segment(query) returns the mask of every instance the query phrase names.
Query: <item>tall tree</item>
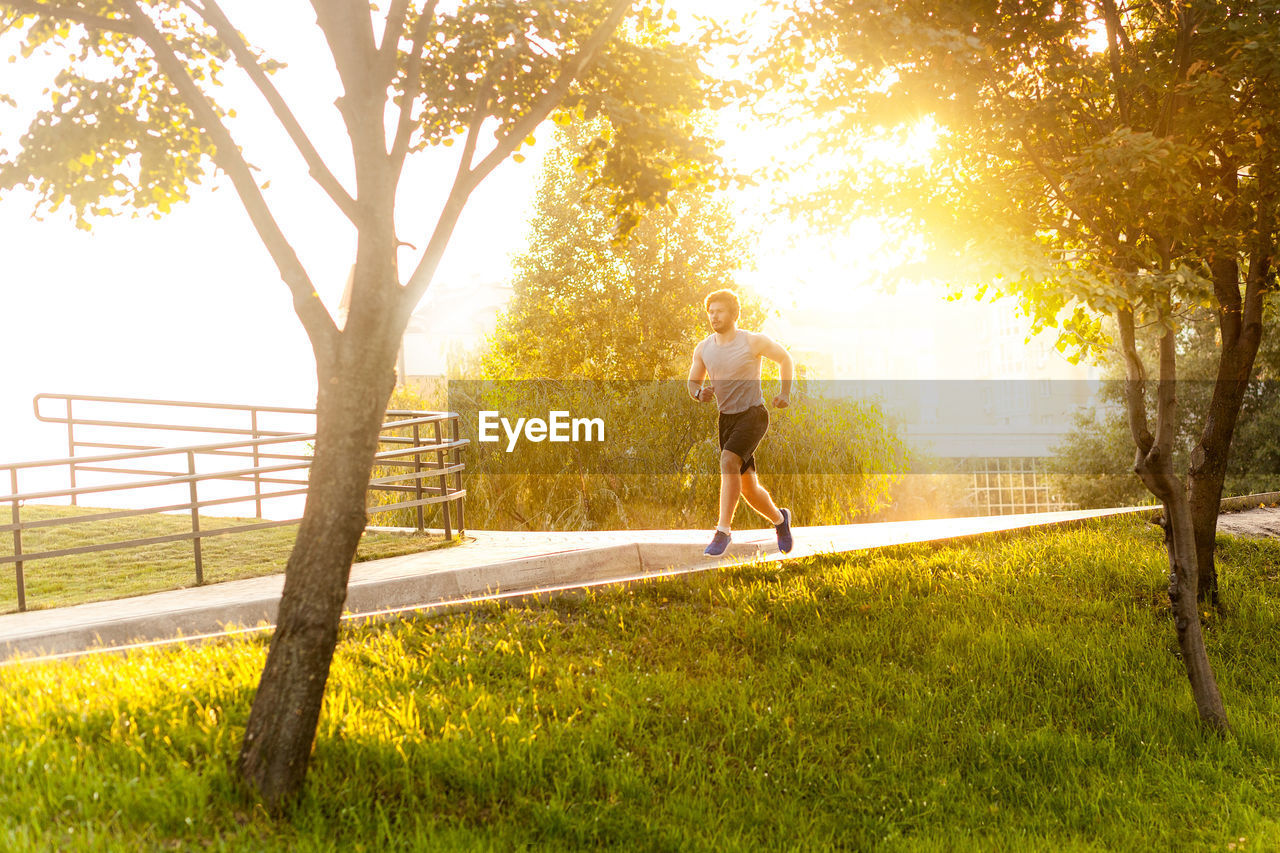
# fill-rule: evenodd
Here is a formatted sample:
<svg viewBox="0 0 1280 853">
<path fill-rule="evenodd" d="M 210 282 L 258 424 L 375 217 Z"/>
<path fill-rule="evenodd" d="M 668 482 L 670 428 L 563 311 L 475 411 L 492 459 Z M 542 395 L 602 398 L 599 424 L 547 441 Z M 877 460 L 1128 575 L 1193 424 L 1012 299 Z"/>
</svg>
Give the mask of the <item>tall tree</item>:
<svg viewBox="0 0 1280 853">
<path fill-rule="evenodd" d="M 612 210 L 623 232 L 636 224 L 643 209 L 664 202 L 672 185 L 702 177 L 715 160 L 688 120 L 705 93 L 694 50 L 654 36 L 669 28 L 659 3 L 622 0 L 465 0 L 459 3 L 389 1 L 384 10 L 365 3 L 313 0 L 312 6 L 342 85 L 335 102 L 348 138 L 354 183 L 347 187 L 320 154 L 270 77 L 277 64 L 250 46 L 214 0 L 10 0 L 0 3 L 0 31 L 18 32 L 24 56 L 41 47 L 65 57 L 65 69 L 49 82 L 49 102 L 0 168 L 0 188 L 27 187 L 47 210 L 69 203 L 81 223 L 127 208 L 164 213 L 212 163 L 230 180 L 287 288 L 314 350 L 318 376 L 317 437 L 306 509 L 288 565 L 275 633 L 247 726 L 238 766 L 244 778 L 272 808 L 287 805 L 303 783 L 337 634 L 352 556 L 366 522 L 365 495 L 380 426 L 393 385 L 397 349 L 411 311 L 429 286 L 467 199 L 500 163 L 515 155 L 546 117 L 599 118 L 607 125 L 591 166 L 611 192 Z M 341 328 L 323 304 L 227 122 L 233 108 L 216 100 L 218 81 L 231 65 L 249 77 L 316 180 L 353 228 L 357 237 L 349 311 Z M 451 189 L 413 269 L 403 277 L 397 267 L 397 248 L 408 225 L 397 225 L 395 203 L 406 160 L 425 149 L 457 142 L 460 156 Z"/>
<path fill-rule="evenodd" d="M 489 378 L 542 378 L 600 380 L 678 379 L 687 373 L 689 353 L 706 328 L 701 299 L 715 288 L 730 287 L 750 252 L 725 203 L 703 184 L 673 191 L 667 205 L 653 211 L 637 227 L 620 240 L 605 190 L 582 165 L 590 158 L 597 128 L 578 124 L 560 129 L 556 147 L 548 152 L 531 221 L 528 249 L 516 259 L 512 301 L 489 344 L 483 368 Z M 756 300 L 746 297 L 743 323 L 753 328 L 764 318 Z"/>
<path fill-rule="evenodd" d="M 939 251 L 968 262 L 968 276 L 1018 296 L 1039 327 L 1054 325 L 1097 345 L 1100 315 L 1113 317 L 1126 370 L 1125 397 L 1138 476 L 1163 505 L 1175 628 L 1200 717 L 1211 728 L 1227 729 L 1227 717 L 1204 646 L 1196 599 L 1215 596 L 1214 533 L 1230 444 L 1262 333 L 1264 294 L 1276 286 L 1277 181 L 1280 164 L 1280 5 L 1272 0 L 1067 0 L 1057 3 L 1006 0 L 984 3 L 897 0 L 875 3 L 777 3 L 789 12 L 789 24 L 772 48 L 766 73 L 792 89 L 800 108 L 817 117 L 825 143 L 840 149 L 866 136 L 894 137 L 929 115 L 941 127 L 931 161 L 885 175 L 839 174 L 821 200 L 892 210 L 912 221 Z M 1187 469 L 1175 470 L 1172 452 L 1178 411 L 1176 342 L 1186 309 L 1195 304 L 1214 309 L 1219 339 L 1213 392 Z M 1148 385 L 1138 332 L 1144 325 L 1158 328 L 1154 425 L 1147 416 Z"/>
<path fill-rule="evenodd" d="M 481 365 L 485 382 L 452 384 L 450 409 L 464 412 L 480 408 L 533 414 L 555 409 L 601 417 L 608 425 L 608 445 L 543 446 L 520 454 L 518 464 L 506 453 L 477 452 L 468 490 L 469 513 L 493 526 L 550 529 L 686 525 L 693 496 L 705 502 L 703 478 L 689 473 L 696 445 L 710 433 L 708 408 L 690 405 L 684 379 L 694 344 L 707 332 L 702 300 L 711 290 L 731 286 L 749 251 L 724 201 L 706 184 L 681 187 L 628 234 L 618 233 L 607 192 L 583 166 L 593 157 L 599 128 L 592 123 L 562 126 L 544 162 L 525 252 L 514 261 L 513 298 L 490 339 Z M 764 317 L 757 301 L 744 293 L 744 319 L 753 327 Z"/>
</svg>

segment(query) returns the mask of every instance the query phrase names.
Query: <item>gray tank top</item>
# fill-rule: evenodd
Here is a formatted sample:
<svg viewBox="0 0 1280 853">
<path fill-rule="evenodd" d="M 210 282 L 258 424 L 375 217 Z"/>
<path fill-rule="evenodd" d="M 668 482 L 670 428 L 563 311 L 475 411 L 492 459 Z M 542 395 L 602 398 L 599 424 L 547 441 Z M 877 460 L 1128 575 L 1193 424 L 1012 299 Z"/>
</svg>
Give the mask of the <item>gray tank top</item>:
<svg viewBox="0 0 1280 853">
<path fill-rule="evenodd" d="M 761 356 L 752 356 L 750 345 L 751 332 L 739 329 L 731 342 L 725 345 L 718 344 L 714 333 L 704 339 L 701 349 L 701 355 L 713 388 L 719 412 L 725 414 L 736 414 L 765 403 L 761 386 Z"/>
</svg>

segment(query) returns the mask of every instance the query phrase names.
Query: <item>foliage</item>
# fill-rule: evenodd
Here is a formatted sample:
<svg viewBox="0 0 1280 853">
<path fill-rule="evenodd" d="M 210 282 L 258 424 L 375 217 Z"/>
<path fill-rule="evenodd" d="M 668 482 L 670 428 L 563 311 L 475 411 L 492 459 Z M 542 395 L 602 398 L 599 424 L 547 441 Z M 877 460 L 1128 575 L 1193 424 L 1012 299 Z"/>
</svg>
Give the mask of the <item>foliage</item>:
<svg viewBox="0 0 1280 853">
<path fill-rule="evenodd" d="M 38 112 L 17 151 L 0 160 L 0 190 L 22 185 L 38 194 L 38 209 L 49 213 L 70 204 L 79 227 L 90 228 L 92 216 L 117 215 L 126 209 L 161 214 L 188 198 L 190 187 L 205 175 L 216 148 L 185 95 L 169 84 L 151 49 L 142 43 L 129 0 L 104 1 L 78 9 L 51 2 L 5 3 L 0 32 L 18 32 L 22 57 L 41 51 L 69 58 L 46 92 L 50 104 Z M 406 152 L 457 143 L 480 115 L 493 121 L 497 140 L 525 127 L 521 119 L 563 79 L 565 54 L 585 44 L 611 5 L 603 0 L 574 4 L 551 0 L 473 0 L 445 8 L 429 2 L 429 18 L 411 10 L 379 60 L 393 60 L 389 88 L 398 105 L 408 101 Z M 596 119 L 590 162 L 623 232 L 638 223 L 645 208 L 664 203 L 671 190 L 720 176 L 709 140 L 695 132 L 686 117 L 707 102 L 696 66 L 698 48 L 673 40 L 674 27 L 656 3 L 637 3 L 625 38 L 613 40 L 556 105 L 554 117 L 560 125 Z M 214 98 L 228 66 L 254 59 L 265 74 L 274 74 L 285 65 L 247 46 L 237 55 L 230 29 L 221 31 L 213 15 L 192 15 L 181 0 L 146 3 L 146 14 L 222 119 L 236 114 Z M 516 140 L 531 145 L 531 133 Z"/>
<path fill-rule="evenodd" d="M 332 169 L 269 77 L 279 64 L 256 53 L 214 0 L 98 0 L 85 4 L 63 0 L 8 0 L 0 6 L 0 35 L 13 34 L 27 55 L 38 46 L 58 55 L 65 70 L 46 91 L 49 102 L 15 152 L 0 154 L 0 192 L 21 185 L 33 191 L 40 211 L 70 199 L 80 222 L 130 204 L 163 208 L 197 178 L 207 156 L 226 174 L 292 297 L 293 308 L 310 340 L 317 364 L 317 442 L 305 514 L 289 563 L 276 632 L 244 739 L 239 771 L 268 807 L 282 812 L 302 786 L 336 639 L 350 563 L 366 522 L 365 494 L 394 377 L 395 356 L 410 316 L 431 282 L 468 198 L 499 164 L 515 157 L 547 117 L 568 122 L 600 116 L 610 129 L 593 144 L 589 164 L 605 188 L 621 234 L 635 226 L 641 211 L 665 203 L 672 189 L 717 176 L 715 152 L 692 124 L 692 113 L 712 94 L 696 61 L 700 48 L 678 44 L 659 4 L 626 0 L 469 0 L 457 3 L 391 1 L 385 9 L 337 0 L 312 0 L 314 19 L 325 39 L 342 92 L 332 94 L 349 142 L 350 168 Z M 266 197 L 259 177 L 226 121 L 233 113 L 216 102 L 217 66 L 229 57 L 249 79 L 320 187 L 351 225 L 355 251 L 347 313 L 340 329 Z M 406 233 L 396 221 L 396 198 L 407 158 L 422 148 L 461 141 L 458 168 L 437 220 L 406 279 L 396 257 Z M 146 154 L 159 148 L 172 168 L 152 169 Z M 135 120 L 99 121 L 102 112 L 131 115 Z M 102 168 L 82 177 L 80 166 L 101 161 Z M 338 178 L 353 173 L 353 190 Z M 71 149 L 48 140 L 74 140 Z M 497 128 L 492 142 L 481 131 Z"/>
<path fill-rule="evenodd" d="M 465 508 L 468 528 L 545 530 L 674 529 L 706 526 L 708 510 L 716 505 L 719 486 L 715 407 L 692 402 L 682 381 L 591 381 L 571 379 L 451 382 L 449 409 L 460 413 L 461 435 L 468 440 Z M 772 410 L 770 430 L 757 455 L 764 482 L 804 525 L 846 523 L 879 511 L 906 464 L 906 449 L 877 406 L 863 402 L 811 399 L 800 382 L 788 410 Z M 605 424 L 604 442 L 522 443 L 516 453 L 505 452 L 506 436 L 497 443 L 479 442 L 479 411 L 497 411 L 513 422 L 520 417 L 545 417 L 555 409 L 579 418 L 601 418 Z M 748 527 L 764 524 L 748 508 L 739 507 L 738 525 Z M 409 526 L 416 522 L 403 510 L 390 523 Z M 416 408 L 411 391 L 401 390 L 397 398 Z M 431 514 L 429 526 L 439 527 L 439 514 Z"/>
<path fill-rule="evenodd" d="M 1107 340 L 1097 318 L 1132 309 L 1137 323 L 1177 324 L 1173 311 L 1216 302 L 1208 265 L 1225 254 L 1248 255 L 1258 239 L 1270 240 L 1280 136 L 1275 107 L 1280 103 L 1280 43 L 1275 39 L 1274 2 L 1133 3 L 1118 11 L 1110 2 L 1047 4 L 1010 0 L 976 6 L 903 0 L 878 7 L 797 3 L 787 31 L 774 45 L 765 73 L 783 82 L 796 99 L 792 109 L 813 114 L 825 147 L 856 154 L 807 204 L 891 213 L 912 223 L 959 280 L 1016 294 L 1039 330 L 1049 325 L 1063 328 L 1062 346 L 1098 353 Z M 863 169 L 856 148 L 869 140 L 900 140 L 928 118 L 938 125 L 932 156 L 914 165 L 876 172 Z M 1114 51 L 1098 49 L 1108 10 L 1115 12 Z M 1179 37 L 1182 11 L 1193 19 L 1189 46 Z"/>
<path fill-rule="evenodd" d="M 1168 641 L 1159 532 L 1141 519 L 1113 519 L 1077 527 L 737 568 L 517 606 L 488 605 L 462 613 L 347 629 L 336 657 L 310 784 L 285 822 L 271 822 L 240 795 L 228 771 L 265 645 L 258 639 L 6 667 L 0 701 L 0 845 L 9 850 L 193 849 L 244 850 L 579 848 L 781 849 L 793 846 L 970 850 L 1011 849 L 1272 849 L 1280 843 L 1274 804 L 1280 793 L 1280 708 L 1275 691 L 1280 661 L 1272 651 L 1280 605 L 1277 543 L 1222 539 L 1230 607 L 1210 617 L 1209 637 L 1235 708 L 1236 737 L 1203 739 L 1177 685 L 1181 665 Z"/>
<path fill-rule="evenodd" d="M 667 203 L 671 191 L 699 185 L 716 173 L 709 139 L 697 133 L 688 116 L 713 104 L 709 91 L 690 85 L 690 74 L 697 75 L 698 47 L 681 42 L 661 3 L 637 3 L 625 37 L 615 40 L 560 103 L 553 117 L 558 127 L 591 127 L 581 164 L 590 170 L 606 198 L 608 211 L 619 233 L 627 233 L 640 222 L 645 210 Z M 430 96 L 415 146 L 448 145 L 468 128 L 476 102 L 485 99 L 500 136 L 517 124 L 562 71 L 563 53 L 546 47 L 584 43 L 608 5 L 596 1 L 583 10 L 556 0 L 475 0 L 441 16 L 420 65 L 421 89 Z M 494 78 L 508 80 L 508 85 L 492 86 Z"/>
<path fill-rule="evenodd" d="M 487 345 L 482 374 L 489 379 L 573 378 L 590 380 L 669 379 L 686 376 L 692 347 L 705 335 L 704 297 L 711 291 L 733 285 L 738 270 L 750 263 L 751 251 L 722 199 L 703 186 L 672 193 L 666 204 L 653 211 L 622 240 L 606 193 L 585 165 L 599 122 L 562 128 L 544 166 L 525 253 L 516 259 L 512 301 Z M 766 315 L 757 296 L 743 292 L 741 326 L 757 329 Z"/>
<path fill-rule="evenodd" d="M 1096 508 L 1138 505 L 1152 500 L 1150 494 L 1132 470 L 1132 439 L 1127 417 L 1121 404 L 1119 386 L 1110 382 L 1097 405 L 1075 412 L 1071 429 L 1053 449 L 1053 455 L 1045 462 L 1053 488 L 1067 504 L 1080 508 Z M 1185 442 L 1179 442 L 1179 460 L 1185 460 L 1186 451 Z"/>
<path fill-rule="evenodd" d="M 529 529 L 696 527 L 718 496 L 715 407 L 692 404 L 684 383 L 694 345 L 707 334 L 703 298 L 714 289 L 735 286 L 734 274 L 751 254 L 722 201 L 703 188 L 680 191 L 620 241 L 605 197 L 581 168 L 592 128 L 565 130 L 545 166 L 527 252 L 517 260 L 512 304 L 489 343 L 482 369 L 488 382 L 452 390 L 450 408 L 469 413 L 463 422 L 475 449 L 468 473 L 468 507 L 477 525 Z M 778 495 L 806 524 L 847 522 L 877 509 L 906 453 L 875 406 L 805 399 L 801 391 L 793 408 L 771 413 L 772 427 L 759 456 L 767 482 L 778 484 Z M 476 442 L 474 412 L 497 410 L 507 417 L 544 417 L 551 409 L 606 421 L 606 442 L 523 448 L 516 459 Z M 738 287 L 742 303 L 741 327 L 758 328 L 766 313 L 755 295 Z"/>
<path fill-rule="evenodd" d="M 934 246 L 956 259 L 976 261 L 963 276 L 1017 296 L 1035 331 L 1061 327 L 1060 346 L 1096 351 L 1103 346 L 1102 319 L 1113 318 L 1126 369 L 1125 404 L 1136 451 L 1134 471 L 1165 508 L 1173 619 L 1201 718 L 1210 729 L 1227 730 L 1229 721 L 1205 651 L 1196 602 L 1217 600 L 1213 533 L 1242 398 L 1263 332 L 1264 296 L 1275 289 L 1280 162 L 1280 46 L 1276 0 L 1216 0 L 1044 3 L 1019 0 L 974 4 L 891 0 L 873 5 L 797 3 L 788 28 L 767 58 L 770 69 L 791 71 L 787 81 L 799 100 L 826 113 L 823 141 L 843 147 L 851 132 L 893 137 L 912 119 L 930 116 L 940 128 L 933 156 L 912 168 L 876 176 L 851 188 L 915 225 Z M 1211 308 L 1220 334 L 1214 386 L 1188 468 L 1173 467 L 1179 417 L 1177 341 L 1189 309 Z M 1148 415 L 1146 373 L 1137 331 L 1147 326 L 1159 329 L 1155 420 Z M 1090 44 L 1097 33 L 1107 40 L 1103 50 Z"/>
<path fill-rule="evenodd" d="M 123 214 L 160 216 L 190 197 L 191 188 L 203 179 L 214 147 L 178 91 L 164 83 L 164 76 L 152 54 L 128 34 L 103 30 L 86 34 L 55 18 L 17 15 L 0 5 L 6 14 L 0 20 L 0 33 L 21 32 L 20 54 L 24 59 L 35 53 L 75 53 L 68 67 L 57 73 L 47 91 L 48 105 L 36 113 L 16 152 L 0 150 L 0 192 L 21 186 L 37 194 L 37 212 L 51 213 L 67 205 L 78 229 L 90 230 L 93 218 Z M 218 86 L 231 54 L 212 34 L 190 28 L 177 1 L 150 4 L 156 25 L 174 45 L 196 78 Z"/>
<path fill-rule="evenodd" d="M 1126 506 L 1146 502 L 1150 497 L 1132 469 L 1133 441 L 1124 407 L 1123 390 L 1119 376 L 1124 368 L 1113 362 L 1108 365 L 1108 380 L 1101 385 L 1098 407 L 1076 414 L 1076 422 L 1049 462 L 1057 486 L 1067 501 L 1082 507 Z M 1264 338 L 1254 365 L 1253 380 L 1243 399 L 1239 426 L 1233 440 L 1225 485 L 1225 494 L 1236 495 L 1274 491 L 1280 486 L 1280 459 L 1274 438 L 1280 434 L 1280 339 L 1273 335 Z M 1203 315 L 1187 323 L 1178 345 L 1183 377 L 1178 383 L 1178 398 L 1182 413 L 1174 446 L 1176 467 L 1184 467 L 1201 432 L 1212 390 L 1215 355 L 1213 318 Z M 1275 311 L 1274 296 L 1269 311 Z"/>
</svg>

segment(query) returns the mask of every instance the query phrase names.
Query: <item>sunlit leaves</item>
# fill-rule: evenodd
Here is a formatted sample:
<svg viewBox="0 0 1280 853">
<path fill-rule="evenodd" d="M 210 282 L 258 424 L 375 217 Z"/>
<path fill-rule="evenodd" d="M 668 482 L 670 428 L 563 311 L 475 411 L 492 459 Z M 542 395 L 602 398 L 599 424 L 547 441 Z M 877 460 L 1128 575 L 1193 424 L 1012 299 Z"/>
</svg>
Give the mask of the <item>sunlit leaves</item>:
<svg viewBox="0 0 1280 853">
<path fill-rule="evenodd" d="M 698 133 L 694 115 L 711 101 L 711 85 L 697 66 L 699 47 L 677 44 L 675 23 L 660 2 L 636 2 L 632 16 L 583 73 L 570 66 L 613 5 L 605 0 L 564 4 L 561 0 L 476 0 L 436 7 L 427 22 L 408 17 L 397 41 L 401 51 L 390 97 L 400 104 L 414 90 L 412 150 L 457 143 L 474 126 L 482 130 L 477 148 L 481 157 L 495 139 L 502 139 L 561 81 L 578 74 L 556 117 L 561 122 L 606 118 L 605 128 L 582 162 L 608 191 L 620 235 L 633 228 L 644 210 L 664 205 L 673 189 L 726 176 L 719 173 L 713 147 Z M 132 210 L 160 214 L 187 197 L 213 152 L 204 132 L 130 33 L 127 4 L 98 0 L 78 7 L 101 23 L 101 29 L 72 24 L 54 14 L 14 18 L 9 25 L 22 30 L 21 51 L 49 50 L 69 54 L 72 66 L 49 89 L 50 104 L 35 118 L 18 154 L 1 166 L 0 187 L 24 186 L 36 192 L 44 211 L 70 206 L 82 227 L 94 216 Z M 146 4 L 146 14 L 175 49 L 195 81 L 214 85 L 230 54 L 178 0 Z M 421 62 L 415 65 L 408 54 L 418 33 L 425 35 Z M 419 85 L 410 89 L 405 74 L 417 67 Z M 258 59 L 268 72 L 281 66 L 266 56 Z"/>
<path fill-rule="evenodd" d="M 65 204 L 73 208 L 78 226 L 86 227 L 89 215 L 112 215 L 128 208 L 166 214 L 174 202 L 187 200 L 190 184 L 198 182 L 203 172 L 202 159 L 212 151 L 207 139 L 194 127 L 188 109 L 168 89 L 138 86 L 133 74 L 99 83 L 65 72 L 58 79 L 58 89 L 53 93 L 54 107 L 39 114 L 22 140 L 22 151 L 15 160 L 0 167 L 0 186 L 21 185 L 40 193 L 41 204 L 51 211 Z"/>
<path fill-rule="evenodd" d="M 903 217 L 928 238 L 938 257 L 951 257 L 956 283 L 991 282 L 1018 295 L 1038 327 L 1058 325 L 1079 341 L 1096 325 L 1085 318 L 1127 307 L 1143 313 L 1166 306 L 1201 306 L 1215 301 L 1207 267 L 1213 257 L 1248 256 L 1260 236 L 1255 223 L 1273 219 L 1275 202 L 1263 188 L 1280 177 L 1280 137 L 1276 118 L 1280 104 L 1280 5 L 1272 0 L 1183 3 L 1196 22 L 1186 59 L 1178 48 L 1176 8 L 1147 1 L 1123 5 L 1125 37 L 1115 63 L 1103 46 L 1100 5 L 1088 2 L 955 4 L 923 0 L 886 0 L 878 3 L 778 2 L 791 17 L 759 67 L 758 82 L 788 90 L 796 113 L 809 112 L 828 151 L 851 152 L 928 114 L 945 127 L 929 164 L 908 169 L 855 168 L 833 177 L 832 189 L 801 201 L 820 215 L 882 213 Z"/>
<path fill-rule="evenodd" d="M 605 119 L 566 125 L 556 133 L 557 145 L 547 156 L 530 227 L 528 250 L 515 260 L 514 298 L 486 354 L 485 373 L 493 378 L 668 379 L 686 373 L 690 349 L 705 332 L 701 298 L 719 287 L 730 286 L 749 250 L 722 201 L 704 187 L 685 188 L 672 192 L 669 206 L 650 212 L 623 241 L 616 240 L 617 226 L 610 188 L 593 185 L 593 173 L 578 166 L 585 147 L 608 127 Z M 754 326 L 762 317 L 752 298 L 744 296 L 744 325 Z"/>
<path fill-rule="evenodd" d="M 697 49 L 676 43 L 674 24 L 657 3 L 638 3 L 633 17 L 577 80 L 553 117 L 558 125 L 604 117 L 605 128 L 581 158 L 601 185 L 609 188 L 620 235 L 635 227 L 643 211 L 665 204 L 672 189 L 709 180 L 717 162 L 712 146 L 697 131 L 693 116 L 708 104 L 710 84 L 697 66 Z M 571 4 L 549 0 L 478 0 L 437 15 L 430 25 L 421 73 L 421 100 L 413 148 L 452 144 L 476 121 L 483 121 L 487 134 L 501 139 L 566 73 L 567 66 L 605 15 L 609 4 L 600 0 Z M 405 80 L 397 81 L 403 98 Z"/>
<path fill-rule="evenodd" d="M 712 142 L 698 131 L 696 116 L 706 103 L 705 80 L 698 68 L 696 50 L 651 39 L 646 43 L 618 42 L 600 59 L 565 104 L 566 115 L 578 115 L 587 120 L 602 119 L 607 129 L 586 146 L 579 164 L 596 175 L 596 185 L 607 188 L 620 234 L 634 228 L 644 210 L 665 205 L 673 191 L 721 177 Z"/>
<path fill-rule="evenodd" d="M 150 54 L 128 34 L 105 28 L 109 24 L 131 29 L 126 15 L 110 2 L 81 4 L 103 21 L 103 28 L 74 25 L 56 16 L 29 16 L 15 21 L 22 34 L 21 53 L 26 56 L 41 49 L 65 54 L 70 62 L 46 87 L 47 106 L 37 112 L 16 153 L 0 162 L 0 190 L 24 187 L 37 195 L 37 211 L 52 212 L 68 206 L 78 227 L 88 229 L 93 217 L 116 215 L 128 211 L 161 215 L 189 197 L 190 187 L 201 179 L 214 149 L 186 105 L 160 73 Z M 195 28 L 178 3 L 164 2 L 147 5 L 153 20 L 187 64 L 193 78 L 216 86 L 228 52 L 213 38 Z"/>
<path fill-rule="evenodd" d="M 527 112 L 535 100 L 557 80 L 564 59 L 582 45 L 605 13 L 604 2 L 579 4 L 572 14 L 563 10 L 563 3 L 504 0 L 481 0 L 459 5 L 455 11 L 440 13 L 429 23 L 420 81 L 422 96 L 415 147 L 420 148 L 463 133 L 476 115 L 496 119 L 497 135 Z"/>
</svg>

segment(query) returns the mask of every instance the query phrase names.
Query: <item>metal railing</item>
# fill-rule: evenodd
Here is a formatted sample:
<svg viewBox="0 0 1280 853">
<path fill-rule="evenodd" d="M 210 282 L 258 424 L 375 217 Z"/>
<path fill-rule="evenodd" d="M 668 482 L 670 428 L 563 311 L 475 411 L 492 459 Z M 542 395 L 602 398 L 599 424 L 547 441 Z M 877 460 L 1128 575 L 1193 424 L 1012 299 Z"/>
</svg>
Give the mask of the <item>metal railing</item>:
<svg viewBox="0 0 1280 853">
<path fill-rule="evenodd" d="M 253 439 L 282 436 L 313 431 L 306 429 L 265 429 L 262 425 L 265 417 L 293 416 L 307 418 L 309 427 L 314 423 L 315 410 L 304 408 L 97 396 L 42 393 L 32 399 L 36 419 L 46 423 L 65 424 L 67 437 L 67 463 L 70 489 L 76 489 L 78 472 L 95 470 L 87 459 L 76 457 L 79 449 L 114 450 L 140 450 L 161 448 L 162 444 L 78 439 L 87 428 L 159 432 L 178 432 L 211 436 L 246 436 Z M 125 405 L 134 411 L 157 410 L 168 420 L 133 421 L 110 417 L 75 417 L 75 407 L 79 402 L 82 413 L 86 406 L 99 410 Z M 206 417 L 211 413 L 230 413 L 232 420 L 247 419 L 247 425 L 242 427 L 176 421 L 176 413 L 164 410 L 199 412 Z M 226 451 L 226 455 L 238 455 L 252 459 L 254 469 L 258 467 L 262 458 L 256 446 L 245 452 Z M 62 404 L 65 414 L 45 414 L 41 405 L 45 401 Z M 255 517 L 262 518 L 261 499 L 255 502 Z M 77 496 L 71 495 L 71 505 L 77 505 Z"/>
<path fill-rule="evenodd" d="M 305 495 L 311 458 L 307 446 L 316 439 L 315 431 L 295 432 L 262 428 L 263 414 L 313 417 L 315 410 L 139 399 L 40 394 L 33 400 L 38 420 L 67 424 L 69 457 L 0 465 L 0 477 L 6 471 L 11 493 L 0 498 L 11 507 L 11 523 L 0 525 L 0 535 L 12 535 L 12 554 L 0 554 L 0 565 L 14 563 L 18 610 L 26 611 L 25 567 L 32 561 L 191 540 L 197 586 L 204 582 L 201 540 L 299 523 L 300 516 L 210 529 L 201 528 L 200 509 L 253 502 L 258 520 L 263 518 L 262 502 Z M 392 494 L 391 503 L 370 502 L 365 511 L 374 514 L 403 509 L 414 509 L 418 530 L 424 530 L 424 509 L 439 503 L 446 538 L 453 536 L 453 512 L 460 534 L 465 529 L 462 449 L 469 443 L 460 437 L 457 413 L 389 410 L 379 439 L 381 450 L 376 454 L 369 492 Z M 189 513 L 189 531 L 36 551 L 23 550 L 23 532 L 122 519 L 162 513 Z M 242 412 L 250 418 L 247 427 L 187 424 L 100 417 L 75 417 L 76 402 L 128 405 L 134 411 L 155 407 Z M 176 488 L 184 491 L 186 501 L 154 502 L 146 507 L 83 512 L 65 516 L 22 519 L 24 503 L 69 499 L 74 506 L 81 496 L 145 491 L 151 495 Z M 162 430 L 244 436 L 238 439 L 170 447 L 126 441 L 90 441 L 77 437 L 77 426 L 82 437 L 87 427 L 109 428 L 117 431 Z M 38 470 L 55 471 L 66 468 L 69 484 L 65 488 L 21 490 L 21 473 Z M 213 497 L 200 495 L 201 483 L 240 483 L 251 491 Z M 63 401 L 66 415 L 46 415 L 40 411 L 41 400 Z M 111 475 L 112 481 L 83 486 L 84 474 Z M 77 449 L 113 449 L 113 453 L 77 457 Z"/>
</svg>

